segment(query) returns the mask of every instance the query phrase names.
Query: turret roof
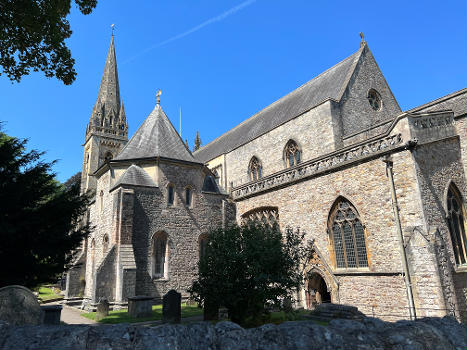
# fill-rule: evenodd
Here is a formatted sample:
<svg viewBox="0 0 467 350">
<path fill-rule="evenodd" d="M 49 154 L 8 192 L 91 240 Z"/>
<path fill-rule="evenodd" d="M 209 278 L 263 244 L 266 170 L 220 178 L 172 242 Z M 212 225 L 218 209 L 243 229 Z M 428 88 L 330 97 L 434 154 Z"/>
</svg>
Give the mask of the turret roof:
<svg viewBox="0 0 467 350">
<path fill-rule="evenodd" d="M 120 153 L 114 159 L 114 161 L 159 157 L 198 163 L 187 148 L 174 127 L 158 103 L 153 111 L 149 115 Z"/>
</svg>

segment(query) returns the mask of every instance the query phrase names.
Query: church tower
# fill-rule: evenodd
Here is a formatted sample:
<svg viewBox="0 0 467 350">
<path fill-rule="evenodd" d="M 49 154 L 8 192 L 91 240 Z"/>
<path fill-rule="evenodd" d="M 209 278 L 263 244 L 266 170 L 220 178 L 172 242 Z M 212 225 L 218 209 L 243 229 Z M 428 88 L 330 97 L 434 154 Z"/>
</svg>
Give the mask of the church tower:
<svg viewBox="0 0 467 350">
<path fill-rule="evenodd" d="M 92 111 L 86 130 L 81 183 L 81 193 L 96 189 L 96 180 L 92 175 L 102 164 L 116 156 L 128 141 L 128 123 L 126 119 L 123 101 L 120 100 L 120 96 L 116 58 L 113 34 L 112 36 L 97 99 Z"/>
</svg>

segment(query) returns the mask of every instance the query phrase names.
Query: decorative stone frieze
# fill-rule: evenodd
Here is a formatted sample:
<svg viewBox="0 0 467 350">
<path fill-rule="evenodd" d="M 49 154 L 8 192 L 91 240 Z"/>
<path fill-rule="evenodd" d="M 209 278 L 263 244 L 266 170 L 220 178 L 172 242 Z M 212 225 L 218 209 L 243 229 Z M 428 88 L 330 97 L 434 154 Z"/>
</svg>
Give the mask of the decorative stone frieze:
<svg viewBox="0 0 467 350">
<path fill-rule="evenodd" d="M 308 177 L 319 174 L 349 163 L 362 160 L 370 157 L 397 148 L 403 141 L 401 133 L 380 138 L 334 154 L 305 162 L 287 170 L 281 171 L 253 182 L 232 189 L 231 194 L 234 200 L 238 200 L 281 186 L 288 185 Z"/>
</svg>

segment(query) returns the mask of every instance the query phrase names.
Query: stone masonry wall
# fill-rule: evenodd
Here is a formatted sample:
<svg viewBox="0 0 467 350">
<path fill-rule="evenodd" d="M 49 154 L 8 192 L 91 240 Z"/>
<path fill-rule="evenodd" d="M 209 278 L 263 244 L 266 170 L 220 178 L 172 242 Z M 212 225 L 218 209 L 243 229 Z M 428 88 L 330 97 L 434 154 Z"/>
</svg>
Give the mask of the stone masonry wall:
<svg viewBox="0 0 467 350">
<path fill-rule="evenodd" d="M 373 305 L 378 305 L 381 310 L 393 308 L 392 312 L 399 315 L 407 313 L 407 299 L 402 274 L 401 258 L 392 204 L 389 179 L 386 174 L 386 166 L 382 159 L 374 159 L 321 176 L 293 184 L 277 190 L 260 194 L 237 202 L 237 220 L 239 221 L 242 214 L 252 209 L 264 206 L 277 206 L 279 210 L 279 221 L 282 230 L 287 226 L 296 227 L 300 226 L 307 234 L 306 238 L 314 240 L 323 257 L 343 284 L 339 289 L 340 303 L 356 303 L 359 299 L 358 307 L 367 309 Z M 369 268 L 343 270 L 335 268 L 335 262 L 331 254 L 331 242 L 327 232 L 327 221 L 332 204 L 340 196 L 344 196 L 355 206 L 366 229 L 366 234 L 369 263 Z M 413 160 L 409 151 L 404 151 L 393 155 L 395 184 L 400 208 L 401 223 L 403 228 L 420 226 L 424 223 Z"/>
<path fill-rule="evenodd" d="M 86 262 L 86 278 L 85 297 L 90 298 L 92 297 L 91 293 L 93 289 L 93 280 L 92 276 L 103 260 L 109 249 L 115 242 L 112 232 L 113 228 L 112 220 L 113 204 L 113 193 L 109 193 L 110 175 L 108 171 L 97 180 L 96 195 L 95 201 L 90 207 L 90 224 L 94 229 L 87 240 L 87 246 L 88 252 Z M 104 244 L 104 237 L 108 236 L 108 244 Z M 94 239 L 94 249 L 91 245 Z"/>
<path fill-rule="evenodd" d="M 341 105 L 341 116 L 343 124 L 343 134 L 348 135 L 370 127 L 381 122 L 395 117 L 402 112 L 391 91 L 373 56 L 369 50 L 365 48 L 354 73 L 340 103 Z M 373 110 L 367 99 L 368 92 L 371 88 L 375 89 L 381 96 L 382 100 L 382 108 L 378 111 Z"/>
<path fill-rule="evenodd" d="M 465 320 L 465 311 L 467 283 L 467 277 L 466 270 L 457 269 L 454 258 L 452 245 L 446 219 L 446 196 L 448 187 L 451 181 L 456 185 L 465 199 L 467 194 L 466 180 L 461 160 L 461 154 L 459 140 L 456 136 L 455 137 L 419 147 L 413 152 L 416 163 L 417 173 L 419 180 L 424 212 L 426 217 L 427 225 L 434 234 L 430 238 L 433 242 L 436 253 L 439 272 L 441 277 L 440 281 L 445 300 L 445 307 L 458 315 L 462 313 Z"/>
<path fill-rule="evenodd" d="M 134 226 L 132 240 L 136 262 L 136 294 L 147 294 L 160 298 L 170 289 L 175 289 L 187 297 L 187 290 L 195 276 L 199 257 L 198 239 L 201 234 L 208 232 L 210 228 L 222 226 L 222 205 L 223 195 L 203 194 L 201 190 L 204 178 L 204 174 L 200 167 L 192 167 L 160 162 L 159 189 L 153 189 L 135 188 L 134 215 Z M 151 276 L 152 254 L 152 240 L 154 235 L 162 230 L 168 237 L 168 271 L 167 278 L 155 278 Z M 175 199 L 173 207 L 167 205 L 167 186 L 170 182 L 175 186 Z M 193 195 L 192 204 L 189 208 L 184 204 L 185 186 L 191 186 Z"/>
<path fill-rule="evenodd" d="M 333 130 L 333 117 L 331 113 L 331 102 L 328 101 L 307 112 L 299 117 L 295 118 L 246 144 L 230 152 L 226 155 L 227 169 L 227 184 L 230 189 L 230 182 L 233 181 L 235 186 L 249 182 L 248 173 L 248 167 L 251 159 L 254 155 L 262 162 L 262 175 L 265 176 L 286 168 L 286 162 L 284 158 L 284 149 L 287 142 L 292 138 L 302 150 L 301 159 L 303 161 L 317 157 L 322 154 L 330 152 L 335 149 L 335 138 Z"/>
</svg>

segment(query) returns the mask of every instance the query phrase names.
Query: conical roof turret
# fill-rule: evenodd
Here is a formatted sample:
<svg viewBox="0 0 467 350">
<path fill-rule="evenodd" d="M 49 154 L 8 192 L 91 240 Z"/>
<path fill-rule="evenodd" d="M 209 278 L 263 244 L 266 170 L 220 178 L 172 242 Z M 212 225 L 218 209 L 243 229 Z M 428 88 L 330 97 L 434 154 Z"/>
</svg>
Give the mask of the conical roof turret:
<svg viewBox="0 0 467 350">
<path fill-rule="evenodd" d="M 153 158 L 157 157 L 185 161 L 187 162 L 198 163 L 188 149 L 172 124 L 162 109 L 158 102 L 155 107 L 127 144 L 114 160 L 128 160 L 146 158 Z"/>
</svg>

